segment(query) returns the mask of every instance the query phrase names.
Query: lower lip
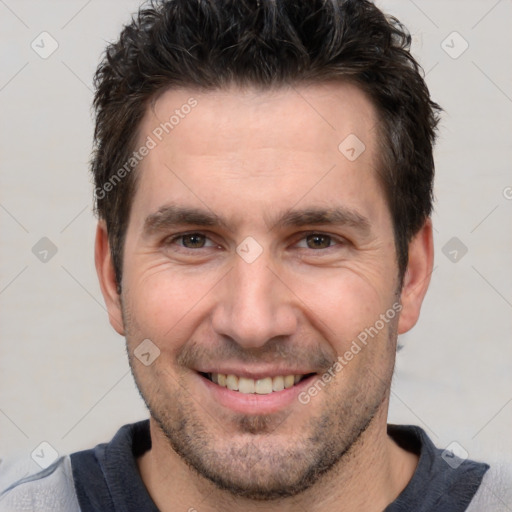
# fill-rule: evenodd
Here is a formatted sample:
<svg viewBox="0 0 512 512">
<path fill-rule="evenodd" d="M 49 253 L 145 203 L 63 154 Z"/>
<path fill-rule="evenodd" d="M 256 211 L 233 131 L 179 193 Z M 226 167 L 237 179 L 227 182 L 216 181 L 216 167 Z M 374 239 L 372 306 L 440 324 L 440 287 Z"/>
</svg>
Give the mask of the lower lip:
<svg viewBox="0 0 512 512">
<path fill-rule="evenodd" d="M 269 414 L 281 411 L 292 404 L 294 401 L 298 401 L 298 395 L 309 386 L 315 375 L 310 376 L 291 387 L 280 391 L 262 395 L 258 394 L 247 394 L 236 391 L 229 390 L 228 388 L 217 385 L 208 379 L 198 374 L 198 377 L 205 387 L 207 392 L 213 400 L 222 406 L 232 410 L 232 411 L 247 414 Z"/>
</svg>

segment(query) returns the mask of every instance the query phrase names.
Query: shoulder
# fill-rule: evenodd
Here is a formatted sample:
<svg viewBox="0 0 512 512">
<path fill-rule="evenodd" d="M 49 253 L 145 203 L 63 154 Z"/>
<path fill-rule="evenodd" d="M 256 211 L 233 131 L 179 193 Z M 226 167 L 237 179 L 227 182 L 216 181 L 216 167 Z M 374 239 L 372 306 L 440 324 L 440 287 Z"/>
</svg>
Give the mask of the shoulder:
<svg viewBox="0 0 512 512">
<path fill-rule="evenodd" d="M 509 512 L 512 508 L 512 462 L 500 462 L 490 463 L 490 468 L 486 473 L 476 494 L 468 507 L 467 512 L 479 512 L 483 511 L 494 512 Z"/>
<path fill-rule="evenodd" d="M 3 462 L 0 466 L 0 512 L 32 511 L 43 512 L 78 512 L 80 508 L 76 497 L 70 459 L 68 455 L 60 458 L 47 468 L 42 470 L 35 470 L 31 461 L 17 461 Z"/>
<path fill-rule="evenodd" d="M 418 465 L 412 479 L 398 498 L 386 512 L 408 510 L 460 512 L 468 510 L 468 506 L 472 503 L 481 486 L 484 477 L 489 470 L 489 464 L 465 458 L 460 457 L 449 448 L 443 450 L 435 445 L 423 429 L 416 426 L 390 426 L 387 431 L 401 447 L 419 455 Z M 495 512 L 484 508 L 476 508 L 471 512 Z"/>
</svg>

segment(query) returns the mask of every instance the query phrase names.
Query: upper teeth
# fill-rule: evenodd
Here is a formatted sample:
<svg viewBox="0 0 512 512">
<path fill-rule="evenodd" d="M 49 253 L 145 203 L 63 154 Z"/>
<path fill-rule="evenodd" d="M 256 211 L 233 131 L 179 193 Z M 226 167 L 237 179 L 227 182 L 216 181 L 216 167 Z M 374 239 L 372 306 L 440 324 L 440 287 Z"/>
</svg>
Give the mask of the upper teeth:
<svg viewBox="0 0 512 512">
<path fill-rule="evenodd" d="M 267 394 L 289 388 L 302 379 L 305 375 L 291 375 L 271 377 L 267 377 L 259 379 L 255 379 L 240 377 L 232 374 L 210 373 L 211 380 L 220 386 L 246 394 L 256 393 L 257 394 Z"/>
</svg>

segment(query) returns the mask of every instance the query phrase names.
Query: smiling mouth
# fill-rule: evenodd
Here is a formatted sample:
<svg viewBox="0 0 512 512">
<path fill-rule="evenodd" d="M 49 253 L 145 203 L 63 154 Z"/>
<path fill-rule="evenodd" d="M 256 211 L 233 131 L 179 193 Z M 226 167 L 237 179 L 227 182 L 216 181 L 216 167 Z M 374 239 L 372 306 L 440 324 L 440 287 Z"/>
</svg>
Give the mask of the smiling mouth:
<svg viewBox="0 0 512 512">
<path fill-rule="evenodd" d="M 231 374 L 228 375 L 220 373 L 205 373 L 199 372 L 200 375 L 205 378 L 221 387 L 244 394 L 256 394 L 263 395 L 281 391 L 291 388 L 303 380 L 315 374 L 314 373 L 297 375 L 287 375 L 272 377 L 268 377 L 257 379 L 246 378 Z"/>
</svg>

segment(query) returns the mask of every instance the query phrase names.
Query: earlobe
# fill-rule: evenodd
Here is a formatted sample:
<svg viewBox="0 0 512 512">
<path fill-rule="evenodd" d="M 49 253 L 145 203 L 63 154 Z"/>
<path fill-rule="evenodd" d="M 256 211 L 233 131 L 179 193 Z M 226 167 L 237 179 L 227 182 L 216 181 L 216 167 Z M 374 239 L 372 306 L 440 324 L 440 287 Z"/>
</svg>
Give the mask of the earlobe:
<svg viewBox="0 0 512 512">
<path fill-rule="evenodd" d="M 433 267 L 433 244 L 432 223 L 429 217 L 424 225 L 409 244 L 408 266 L 405 275 L 401 295 L 401 301 L 402 307 L 398 327 L 398 333 L 402 334 L 410 330 L 416 323 L 419 317 L 422 303 L 428 288 Z"/>
<path fill-rule="evenodd" d="M 96 231 L 95 250 L 95 264 L 101 290 L 107 309 L 110 323 L 115 330 L 121 335 L 125 334 L 122 316 L 121 301 L 117 289 L 117 284 L 108 238 L 107 228 L 104 220 L 99 220 Z"/>
</svg>

